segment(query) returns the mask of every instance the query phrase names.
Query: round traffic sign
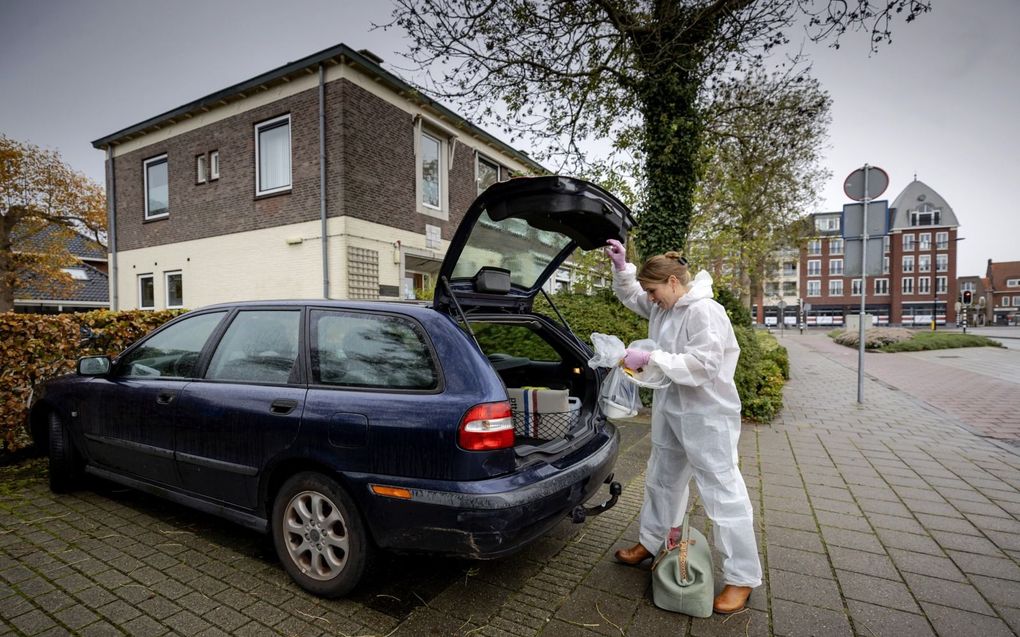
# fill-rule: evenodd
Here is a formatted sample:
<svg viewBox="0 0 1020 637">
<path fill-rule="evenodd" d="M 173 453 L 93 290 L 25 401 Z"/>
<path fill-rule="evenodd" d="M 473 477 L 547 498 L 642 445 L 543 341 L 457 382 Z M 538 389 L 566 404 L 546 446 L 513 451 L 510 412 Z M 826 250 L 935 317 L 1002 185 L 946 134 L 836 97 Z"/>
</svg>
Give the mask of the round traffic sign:
<svg viewBox="0 0 1020 637">
<path fill-rule="evenodd" d="M 851 199 L 858 201 L 875 199 L 885 191 L 889 183 L 888 174 L 881 168 L 866 165 L 854 171 L 847 177 L 844 183 L 844 192 Z M 867 171 L 867 192 L 865 192 L 865 171 Z"/>
</svg>

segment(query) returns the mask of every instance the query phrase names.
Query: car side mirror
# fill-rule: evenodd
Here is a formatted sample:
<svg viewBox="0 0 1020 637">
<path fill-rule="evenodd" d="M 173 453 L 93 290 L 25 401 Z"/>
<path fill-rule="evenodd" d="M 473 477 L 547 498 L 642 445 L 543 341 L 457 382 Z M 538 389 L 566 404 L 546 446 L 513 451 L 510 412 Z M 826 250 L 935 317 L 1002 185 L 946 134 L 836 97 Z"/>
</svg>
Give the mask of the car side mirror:
<svg viewBox="0 0 1020 637">
<path fill-rule="evenodd" d="M 79 358 L 77 362 L 77 374 L 83 376 L 104 376 L 110 372 L 112 365 L 110 356 L 88 356 Z"/>
</svg>

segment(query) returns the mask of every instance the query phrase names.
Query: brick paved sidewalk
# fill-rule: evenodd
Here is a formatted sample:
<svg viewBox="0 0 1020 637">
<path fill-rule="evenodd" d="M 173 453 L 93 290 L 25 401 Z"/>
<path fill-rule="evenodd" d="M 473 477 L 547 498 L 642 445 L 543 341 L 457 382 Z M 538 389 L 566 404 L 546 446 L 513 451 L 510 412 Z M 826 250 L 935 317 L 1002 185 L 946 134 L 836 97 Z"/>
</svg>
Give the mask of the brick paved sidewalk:
<svg viewBox="0 0 1020 637">
<path fill-rule="evenodd" d="M 746 426 L 741 442 L 742 467 L 756 511 L 767 583 L 753 593 L 749 610 L 736 616 L 694 620 L 657 610 L 650 602 L 647 570 L 613 563 L 612 551 L 636 541 L 643 467 L 648 453 L 647 420 L 622 423 L 623 445 L 616 476 L 627 484 L 619 506 L 579 527 L 566 522 L 521 554 L 496 562 L 476 563 L 403 556 L 387 556 L 351 599 L 327 602 L 305 595 L 289 581 L 261 537 L 227 523 L 102 483 L 66 497 L 48 493 L 39 461 L 6 473 L 0 489 L 0 634 L 273 635 L 458 635 L 516 636 L 629 635 L 860 635 L 869 637 L 927 635 L 1010 635 L 1020 628 L 1020 456 L 971 433 L 953 414 L 871 379 L 865 383 L 866 404 L 856 405 L 856 371 L 787 336 L 793 376 L 786 390 L 786 409 L 771 427 Z M 697 526 L 707 530 L 708 522 L 698 514 Z"/>
</svg>

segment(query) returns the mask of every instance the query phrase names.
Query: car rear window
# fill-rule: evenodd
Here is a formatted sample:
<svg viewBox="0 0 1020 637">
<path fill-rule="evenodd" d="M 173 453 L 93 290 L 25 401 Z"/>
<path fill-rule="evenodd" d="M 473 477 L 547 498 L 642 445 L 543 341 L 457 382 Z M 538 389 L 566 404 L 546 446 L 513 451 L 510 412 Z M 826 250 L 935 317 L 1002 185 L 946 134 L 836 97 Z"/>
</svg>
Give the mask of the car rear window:
<svg viewBox="0 0 1020 637">
<path fill-rule="evenodd" d="M 560 354 L 530 328 L 522 325 L 478 322 L 471 322 L 472 330 L 485 356 L 502 355 L 525 358 L 535 361 L 550 362 L 559 362 L 563 359 Z"/>
<path fill-rule="evenodd" d="M 311 315 L 312 349 L 311 353 L 313 382 L 319 384 L 352 387 L 429 390 L 437 388 L 439 377 L 433 357 L 419 325 L 396 316 L 337 311 L 315 310 Z"/>
</svg>

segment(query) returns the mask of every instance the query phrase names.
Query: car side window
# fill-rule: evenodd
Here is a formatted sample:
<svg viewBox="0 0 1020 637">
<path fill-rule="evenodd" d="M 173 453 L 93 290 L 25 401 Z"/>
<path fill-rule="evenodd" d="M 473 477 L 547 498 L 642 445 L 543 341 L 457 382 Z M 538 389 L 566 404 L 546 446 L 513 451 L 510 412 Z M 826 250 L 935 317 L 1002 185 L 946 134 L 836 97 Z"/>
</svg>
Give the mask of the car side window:
<svg viewBox="0 0 1020 637">
<path fill-rule="evenodd" d="M 249 382 L 288 383 L 299 352 L 300 310 L 246 310 L 238 313 L 227 329 L 216 349 L 206 373 L 206 379 Z"/>
<path fill-rule="evenodd" d="M 197 363 L 201 352 L 210 335 L 227 312 L 214 312 L 186 318 L 162 330 L 149 338 L 118 361 L 118 376 L 123 377 L 164 377 L 191 378 L 195 376 Z"/>
<path fill-rule="evenodd" d="M 391 316 L 316 310 L 312 312 L 312 366 L 313 382 L 326 385 L 417 390 L 429 390 L 437 387 L 439 377 L 433 357 L 419 326 L 408 320 Z"/>
</svg>

